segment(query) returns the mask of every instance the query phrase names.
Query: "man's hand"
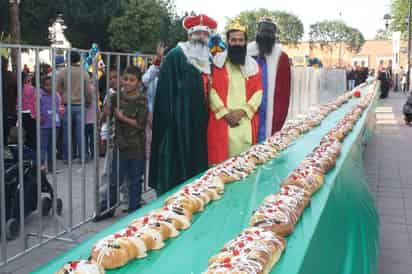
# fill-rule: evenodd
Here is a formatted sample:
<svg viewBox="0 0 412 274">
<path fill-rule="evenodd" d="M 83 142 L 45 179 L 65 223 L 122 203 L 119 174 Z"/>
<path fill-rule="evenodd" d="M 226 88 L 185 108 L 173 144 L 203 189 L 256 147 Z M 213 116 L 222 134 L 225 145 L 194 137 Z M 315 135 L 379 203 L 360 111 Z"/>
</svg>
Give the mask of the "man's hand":
<svg viewBox="0 0 412 274">
<path fill-rule="evenodd" d="M 241 110 L 242 109 L 236 109 L 238 110 L 233 110 L 224 116 L 224 118 L 229 125 L 231 127 L 235 127 L 239 126 L 239 123 L 242 118 L 247 115 L 246 114 L 245 111 Z"/>
<path fill-rule="evenodd" d="M 223 117 L 226 121 L 230 127 L 236 127 L 236 125 L 234 117 L 232 112 L 230 112 Z"/>
<path fill-rule="evenodd" d="M 166 47 L 164 42 L 159 42 L 157 46 L 156 53 L 157 58 L 161 60 L 163 58 L 165 50 L 166 50 Z"/>
<path fill-rule="evenodd" d="M 231 112 L 233 116 L 233 122 L 237 125 L 238 125 L 241 119 L 246 116 L 246 112 L 244 110 L 240 109 L 236 109 Z"/>
</svg>

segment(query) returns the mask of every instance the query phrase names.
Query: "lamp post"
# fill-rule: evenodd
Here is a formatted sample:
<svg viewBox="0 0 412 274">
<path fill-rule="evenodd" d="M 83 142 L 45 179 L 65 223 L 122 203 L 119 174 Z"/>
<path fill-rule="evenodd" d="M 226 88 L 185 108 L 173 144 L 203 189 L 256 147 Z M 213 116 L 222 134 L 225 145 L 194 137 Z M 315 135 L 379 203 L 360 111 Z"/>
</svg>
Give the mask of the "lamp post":
<svg viewBox="0 0 412 274">
<path fill-rule="evenodd" d="M 410 66 L 411 60 L 410 62 L 411 46 L 411 21 L 412 7 L 411 0 L 409 0 L 408 15 L 408 64 L 407 62 L 408 66 L 407 83 L 407 87 L 409 92 L 410 90 L 410 70 L 411 70 Z"/>
<path fill-rule="evenodd" d="M 411 27 L 412 7 L 412 0 L 408 0 L 408 15 L 407 19 L 408 33 L 408 40 L 407 59 L 407 90 L 410 91 L 410 86 L 411 66 L 411 37 L 412 31 Z M 386 29 L 388 29 L 391 18 L 392 19 L 390 15 L 385 13 L 384 17 L 385 25 Z"/>
</svg>

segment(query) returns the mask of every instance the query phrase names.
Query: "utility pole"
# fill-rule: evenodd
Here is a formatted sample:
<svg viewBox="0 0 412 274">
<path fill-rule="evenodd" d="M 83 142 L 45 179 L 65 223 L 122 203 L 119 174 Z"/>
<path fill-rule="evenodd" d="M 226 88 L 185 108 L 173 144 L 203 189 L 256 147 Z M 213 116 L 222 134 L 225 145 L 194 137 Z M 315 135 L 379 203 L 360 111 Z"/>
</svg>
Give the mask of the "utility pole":
<svg viewBox="0 0 412 274">
<path fill-rule="evenodd" d="M 19 12 L 19 8 L 20 0 L 9 0 L 10 6 L 10 28 L 11 42 L 12 44 L 16 44 L 20 43 L 21 38 L 20 33 L 20 25 Z M 13 70 L 15 70 L 17 67 L 18 52 L 17 49 L 12 49 L 11 52 Z"/>
<path fill-rule="evenodd" d="M 410 85 L 411 67 L 411 28 L 411 24 L 412 6 L 412 1 L 410 0 L 409 1 L 409 8 L 408 13 L 409 11 L 408 18 L 408 64 L 407 83 L 408 91 L 410 91 Z"/>
</svg>

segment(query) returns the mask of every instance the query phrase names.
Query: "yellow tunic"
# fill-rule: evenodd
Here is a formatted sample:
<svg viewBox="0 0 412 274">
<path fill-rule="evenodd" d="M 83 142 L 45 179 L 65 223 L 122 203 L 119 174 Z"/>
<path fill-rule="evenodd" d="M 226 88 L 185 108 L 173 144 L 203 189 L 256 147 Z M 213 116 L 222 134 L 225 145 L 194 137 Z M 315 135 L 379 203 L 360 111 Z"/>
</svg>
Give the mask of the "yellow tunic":
<svg viewBox="0 0 412 274">
<path fill-rule="evenodd" d="M 226 108 L 222 100 L 214 89 L 211 90 L 210 95 L 210 102 L 212 111 L 214 111 L 218 120 L 222 119 L 231 110 L 241 109 L 245 111 L 247 115 L 241 119 L 238 126 L 233 128 L 229 126 L 228 133 L 228 152 L 230 157 L 240 154 L 249 148 L 252 144 L 252 135 L 251 120 L 261 104 L 262 98 L 262 92 L 261 90 L 257 92 L 247 101 L 247 97 L 245 81 L 245 77 L 242 73 L 240 66 L 233 65 L 231 62 L 227 61 L 225 65 L 228 75 L 228 87 L 227 106 Z"/>
</svg>

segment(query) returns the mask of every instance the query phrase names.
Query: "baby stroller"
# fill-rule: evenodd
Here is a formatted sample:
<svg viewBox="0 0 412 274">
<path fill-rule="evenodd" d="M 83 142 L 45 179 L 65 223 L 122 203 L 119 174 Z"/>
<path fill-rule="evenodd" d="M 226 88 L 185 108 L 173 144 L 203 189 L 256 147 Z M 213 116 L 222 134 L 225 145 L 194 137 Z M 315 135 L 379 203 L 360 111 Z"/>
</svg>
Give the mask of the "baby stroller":
<svg viewBox="0 0 412 274">
<path fill-rule="evenodd" d="M 5 148 L 4 164 L 5 170 L 5 181 L 6 227 L 6 238 L 9 240 L 13 240 L 18 236 L 20 228 L 20 193 L 19 174 L 18 149 L 16 145 L 10 145 Z M 23 152 L 23 174 L 24 196 L 24 217 L 26 217 L 37 209 L 38 196 L 37 193 L 37 170 L 34 153 L 30 148 L 24 147 Z M 49 215 L 52 207 L 52 202 L 55 197 L 53 189 L 44 172 L 41 172 L 41 191 L 42 195 L 41 200 L 41 212 L 43 216 Z M 61 198 L 57 198 L 56 203 L 56 214 L 61 215 L 63 206 Z"/>
</svg>

